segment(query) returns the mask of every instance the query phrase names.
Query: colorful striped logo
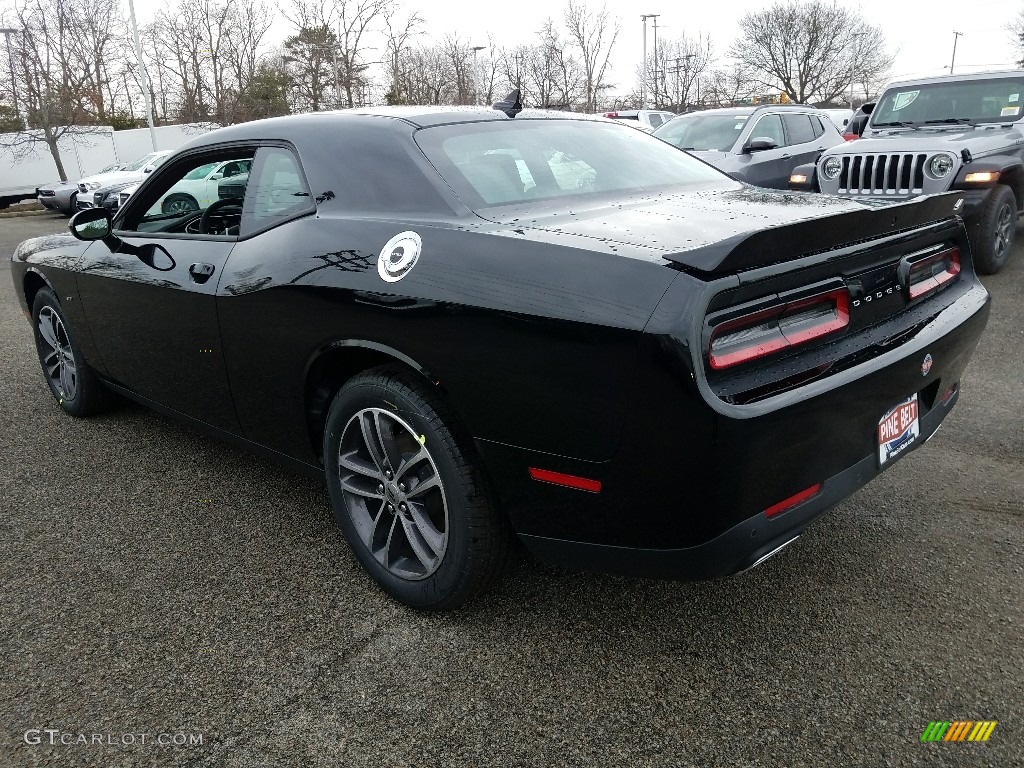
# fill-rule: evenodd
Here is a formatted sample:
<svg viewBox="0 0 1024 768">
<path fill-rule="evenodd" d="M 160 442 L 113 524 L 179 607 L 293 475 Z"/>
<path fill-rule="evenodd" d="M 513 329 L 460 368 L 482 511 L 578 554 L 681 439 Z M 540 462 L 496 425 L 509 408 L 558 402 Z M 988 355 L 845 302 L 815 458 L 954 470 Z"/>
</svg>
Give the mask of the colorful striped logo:
<svg viewBox="0 0 1024 768">
<path fill-rule="evenodd" d="M 931 721 L 925 729 L 920 738 L 921 742 L 961 742 L 965 741 L 978 742 L 988 741 L 998 721 Z"/>
</svg>

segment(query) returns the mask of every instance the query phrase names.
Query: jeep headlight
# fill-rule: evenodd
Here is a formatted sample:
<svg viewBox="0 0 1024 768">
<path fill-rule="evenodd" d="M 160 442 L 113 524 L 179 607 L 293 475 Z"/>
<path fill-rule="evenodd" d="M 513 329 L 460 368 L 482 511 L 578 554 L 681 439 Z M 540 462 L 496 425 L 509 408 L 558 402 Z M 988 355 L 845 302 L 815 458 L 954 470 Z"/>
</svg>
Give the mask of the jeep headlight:
<svg viewBox="0 0 1024 768">
<path fill-rule="evenodd" d="M 101 186 L 101 182 L 97 182 L 86 182 L 85 185 L 86 189 L 91 190 L 97 189 Z"/>
<path fill-rule="evenodd" d="M 954 164 L 953 158 L 949 155 L 945 154 L 938 154 L 931 158 L 928 164 L 929 173 L 937 179 L 942 179 L 952 171 Z"/>
<path fill-rule="evenodd" d="M 842 169 L 842 160 L 837 156 L 830 156 L 822 163 L 821 170 L 822 173 L 825 178 L 831 180 L 839 176 Z"/>
</svg>

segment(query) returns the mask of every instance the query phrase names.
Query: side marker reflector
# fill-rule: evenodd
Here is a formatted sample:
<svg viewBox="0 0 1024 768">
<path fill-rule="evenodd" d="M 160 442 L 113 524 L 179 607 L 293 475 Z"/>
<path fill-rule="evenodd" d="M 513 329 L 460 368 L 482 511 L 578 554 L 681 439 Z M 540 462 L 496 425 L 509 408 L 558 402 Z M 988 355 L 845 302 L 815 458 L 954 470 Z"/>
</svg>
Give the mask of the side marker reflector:
<svg viewBox="0 0 1024 768">
<path fill-rule="evenodd" d="M 530 467 L 529 472 L 531 478 L 537 481 L 558 485 L 580 490 L 596 493 L 600 492 L 602 485 L 600 481 L 538 468 Z"/>
<path fill-rule="evenodd" d="M 768 508 L 763 512 L 768 518 L 779 514 L 816 495 L 822 488 L 822 483 L 818 483 L 792 496 L 787 498 Z"/>
</svg>

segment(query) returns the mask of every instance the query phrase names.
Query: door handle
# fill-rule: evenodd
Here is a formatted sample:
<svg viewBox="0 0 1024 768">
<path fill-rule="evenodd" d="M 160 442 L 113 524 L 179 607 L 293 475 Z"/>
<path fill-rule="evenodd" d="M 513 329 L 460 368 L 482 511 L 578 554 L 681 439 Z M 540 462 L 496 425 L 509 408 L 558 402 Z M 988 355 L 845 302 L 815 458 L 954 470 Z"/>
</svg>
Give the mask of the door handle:
<svg viewBox="0 0 1024 768">
<path fill-rule="evenodd" d="M 788 153 L 785 153 L 781 155 L 782 159 L 788 159 L 792 156 Z"/>
<path fill-rule="evenodd" d="M 214 265 L 206 263 L 193 263 L 189 268 L 190 277 L 196 284 L 203 284 L 208 281 L 215 271 Z"/>
</svg>

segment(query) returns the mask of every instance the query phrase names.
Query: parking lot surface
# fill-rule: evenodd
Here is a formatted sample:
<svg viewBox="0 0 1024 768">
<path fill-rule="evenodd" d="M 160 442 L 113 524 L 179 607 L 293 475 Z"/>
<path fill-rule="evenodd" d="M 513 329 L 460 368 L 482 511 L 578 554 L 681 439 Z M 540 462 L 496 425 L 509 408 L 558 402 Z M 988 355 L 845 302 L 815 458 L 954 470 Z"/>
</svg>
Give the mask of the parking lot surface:
<svg viewBox="0 0 1024 768">
<path fill-rule="evenodd" d="M 524 558 L 497 591 L 452 616 L 420 614 L 391 602 L 363 573 L 332 521 L 324 486 L 130 403 L 97 419 L 71 420 L 54 404 L 40 373 L 29 327 L 6 276 L 0 282 L 0 544 L 0 664 L 0 766 L 750 766 L 1024 766 L 1024 247 L 1001 274 L 983 279 L 994 297 L 991 322 L 964 380 L 960 401 L 937 436 L 817 522 L 789 549 L 748 574 L 706 584 L 645 581 L 562 571 Z M 934 720 L 997 720 L 988 743 L 920 743 L 921 732 Z M 0 254 L 5 262 L 20 239 L 64 229 L 64 218 L 50 215 L 0 220 Z"/>
</svg>

